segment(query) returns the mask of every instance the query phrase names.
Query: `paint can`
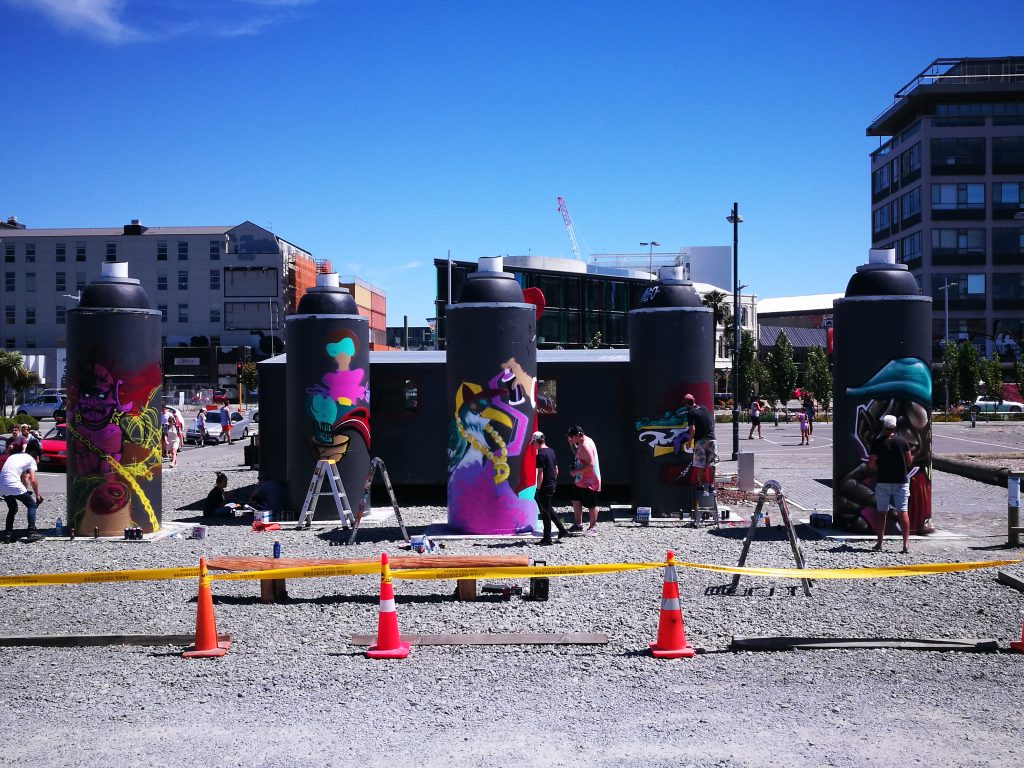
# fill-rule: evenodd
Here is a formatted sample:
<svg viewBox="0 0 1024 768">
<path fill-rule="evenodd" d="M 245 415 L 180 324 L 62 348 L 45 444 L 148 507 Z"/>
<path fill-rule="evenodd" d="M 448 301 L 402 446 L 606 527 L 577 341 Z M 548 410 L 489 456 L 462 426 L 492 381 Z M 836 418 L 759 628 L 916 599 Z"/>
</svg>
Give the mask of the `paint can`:
<svg viewBox="0 0 1024 768">
<path fill-rule="evenodd" d="M 645 526 L 649 525 L 651 516 L 651 507 L 637 507 L 636 510 L 635 521 L 641 525 Z"/>
<path fill-rule="evenodd" d="M 207 525 L 193 525 L 191 532 L 191 539 L 203 540 L 207 538 Z"/>
<path fill-rule="evenodd" d="M 423 535 L 415 535 L 410 537 L 410 543 L 412 551 L 421 554 L 425 552 L 427 548 L 427 538 Z"/>
</svg>

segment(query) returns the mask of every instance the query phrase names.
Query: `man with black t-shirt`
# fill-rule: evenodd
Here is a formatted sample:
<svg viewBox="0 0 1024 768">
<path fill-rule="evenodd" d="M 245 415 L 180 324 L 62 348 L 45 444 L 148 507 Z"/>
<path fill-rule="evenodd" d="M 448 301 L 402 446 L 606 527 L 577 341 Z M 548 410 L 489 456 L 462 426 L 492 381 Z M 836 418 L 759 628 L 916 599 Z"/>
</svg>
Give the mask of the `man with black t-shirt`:
<svg viewBox="0 0 1024 768">
<path fill-rule="evenodd" d="M 719 459 L 714 428 L 714 416 L 705 406 L 696 404 L 693 394 L 687 394 L 684 399 L 684 403 L 688 409 L 689 429 L 689 437 L 694 441 L 693 460 L 693 465 L 697 470 L 697 482 L 706 482 L 710 485 L 714 485 L 716 466 Z"/>
<path fill-rule="evenodd" d="M 907 554 L 910 527 L 908 509 L 909 487 L 908 471 L 912 464 L 912 458 L 908 442 L 896 433 L 897 420 L 895 415 L 887 414 L 882 417 L 883 434 L 873 441 L 867 461 L 868 467 L 877 471 L 877 480 L 875 488 L 876 507 L 875 526 L 878 539 L 874 551 L 882 550 L 886 520 L 891 502 L 896 511 L 903 542 L 902 554 Z"/>
<path fill-rule="evenodd" d="M 542 545 L 552 545 L 551 530 L 552 521 L 556 526 L 559 532 L 558 541 L 569 536 L 569 532 L 553 510 L 552 501 L 556 488 L 556 483 L 558 472 L 557 462 L 554 450 L 546 446 L 544 433 L 537 431 L 531 436 L 537 452 L 536 459 L 536 499 L 543 524 L 543 536 L 538 543 Z"/>
</svg>

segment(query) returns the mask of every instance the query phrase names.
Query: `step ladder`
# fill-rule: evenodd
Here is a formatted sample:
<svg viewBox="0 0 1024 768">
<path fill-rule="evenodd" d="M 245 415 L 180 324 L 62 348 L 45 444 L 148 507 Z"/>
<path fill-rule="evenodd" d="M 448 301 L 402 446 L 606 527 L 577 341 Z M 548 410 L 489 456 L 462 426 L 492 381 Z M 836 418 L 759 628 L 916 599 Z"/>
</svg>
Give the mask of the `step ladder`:
<svg viewBox="0 0 1024 768">
<path fill-rule="evenodd" d="M 713 485 L 700 484 L 696 488 L 693 498 L 692 519 L 692 526 L 696 528 L 707 520 L 713 521 L 716 527 L 721 527 L 721 517 L 717 502 L 717 495 Z"/>
<path fill-rule="evenodd" d="M 779 508 L 782 520 L 797 568 L 802 569 L 806 568 L 803 552 L 790 517 L 787 505 L 780 482 L 771 480 L 764 484 L 760 492 L 755 510 L 751 518 L 749 527 L 743 543 L 741 554 L 738 563 L 738 567 L 744 566 L 754 534 L 757 528 L 769 490 L 773 492 L 775 500 Z M 804 595 L 810 596 L 811 579 L 801 579 Z M 735 591 L 739 584 L 740 574 L 734 574 L 729 590 Z M 765 511 L 765 519 L 768 524 L 768 517 Z"/>
<path fill-rule="evenodd" d="M 320 497 L 331 496 L 334 500 L 338 513 L 339 519 L 345 528 L 351 528 L 354 536 L 356 521 L 354 516 L 339 473 L 336 460 L 332 459 L 322 459 L 317 462 L 295 529 L 301 531 L 313 517 Z M 325 478 L 330 486 L 330 491 L 322 491 Z"/>
<path fill-rule="evenodd" d="M 354 543 L 360 523 L 370 508 L 370 496 L 371 486 L 375 475 L 379 472 L 384 482 L 403 537 L 407 543 L 411 543 L 410 537 L 406 529 L 400 508 L 397 502 L 386 467 L 382 459 L 378 457 L 374 457 L 371 462 L 370 470 L 365 481 L 358 512 L 348 540 L 348 544 Z"/>
</svg>

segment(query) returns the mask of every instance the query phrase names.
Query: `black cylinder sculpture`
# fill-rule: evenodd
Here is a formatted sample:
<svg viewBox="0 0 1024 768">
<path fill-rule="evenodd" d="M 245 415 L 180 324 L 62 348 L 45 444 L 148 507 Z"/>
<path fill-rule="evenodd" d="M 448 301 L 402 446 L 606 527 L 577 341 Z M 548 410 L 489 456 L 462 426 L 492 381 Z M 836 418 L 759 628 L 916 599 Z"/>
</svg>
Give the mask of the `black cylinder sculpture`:
<svg viewBox="0 0 1024 768">
<path fill-rule="evenodd" d="M 629 327 L 631 412 L 632 501 L 633 507 L 650 507 L 654 515 L 678 515 L 681 509 L 688 509 L 689 488 L 686 470 L 692 459 L 692 448 L 688 444 L 688 415 L 683 401 L 686 394 L 693 394 L 696 402 L 713 410 L 714 339 L 712 310 L 703 306 L 693 284 L 684 279 L 684 267 L 664 267 L 659 270 L 659 282 L 645 290 L 639 308 L 630 312 Z"/>
<path fill-rule="evenodd" d="M 149 308 L 149 300 L 138 279 L 128 278 L 127 263 L 103 263 L 100 279 L 84 287 L 78 307 L 67 310 L 67 523 L 81 535 L 122 536 L 125 528 L 141 528 L 145 533 L 158 531 L 161 523 L 161 446 L 159 393 L 162 381 L 161 356 L 161 312 Z"/>
<path fill-rule="evenodd" d="M 288 428 L 282 436 L 287 442 L 287 489 L 290 509 L 298 513 L 304 502 L 317 462 L 322 459 L 334 459 L 353 512 L 357 511 L 370 464 L 369 389 L 369 331 L 367 318 L 360 316 L 353 296 L 339 285 L 337 274 L 317 274 L 317 283 L 300 298 L 296 313 L 286 319 L 286 407 Z M 313 519 L 338 518 L 337 508 L 329 495 L 318 498 Z M 325 481 L 321 491 L 330 492 L 330 485 Z"/>
<path fill-rule="evenodd" d="M 882 434 L 882 417 L 891 414 L 897 417 L 897 431 L 909 444 L 913 461 L 910 470 L 909 516 L 912 533 L 931 533 L 931 418 L 932 396 L 931 359 L 932 329 L 932 298 L 920 295 L 917 282 L 905 265 L 895 264 L 895 250 L 871 250 L 868 264 L 859 267 L 848 283 L 845 297 L 834 302 L 833 358 L 834 407 L 833 506 L 836 524 L 849 530 L 869 530 L 873 525 L 875 505 L 875 473 L 866 464 L 872 442 Z"/>
<path fill-rule="evenodd" d="M 535 453 L 530 441 L 535 422 L 536 374 L 536 306 L 525 302 L 523 293 L 512 274 L 502 271 L 501 257 L 481 257 L 477 271 L 468 276 L 458 303 L 446 307 L 447 347 L 446 361 L 447 395 L 451 416 L 448 438 L 448 527 L 455 531 L 471 534 L 508 534 L 530 530 L 537 522 Z"/>
</svg>

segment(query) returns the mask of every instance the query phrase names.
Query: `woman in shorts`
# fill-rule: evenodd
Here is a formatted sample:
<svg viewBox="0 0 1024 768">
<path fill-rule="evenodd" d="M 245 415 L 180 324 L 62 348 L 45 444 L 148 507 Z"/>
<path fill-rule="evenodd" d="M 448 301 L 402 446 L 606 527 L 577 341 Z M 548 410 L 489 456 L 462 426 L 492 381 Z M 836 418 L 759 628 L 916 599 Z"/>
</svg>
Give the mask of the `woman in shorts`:
<svg viewBox="0 0 1024 768">
<path fill-rule="evenodd" d="M 751 421 L 751 427 L 748 439 L 753 439 L 755 429 L 758 435 L 758 439 L 764 439 L 761 430 L 761 415 L 762 409 L 759 399 L 755 398 L 751 403 L 749 412 Z"/>
</svg>

